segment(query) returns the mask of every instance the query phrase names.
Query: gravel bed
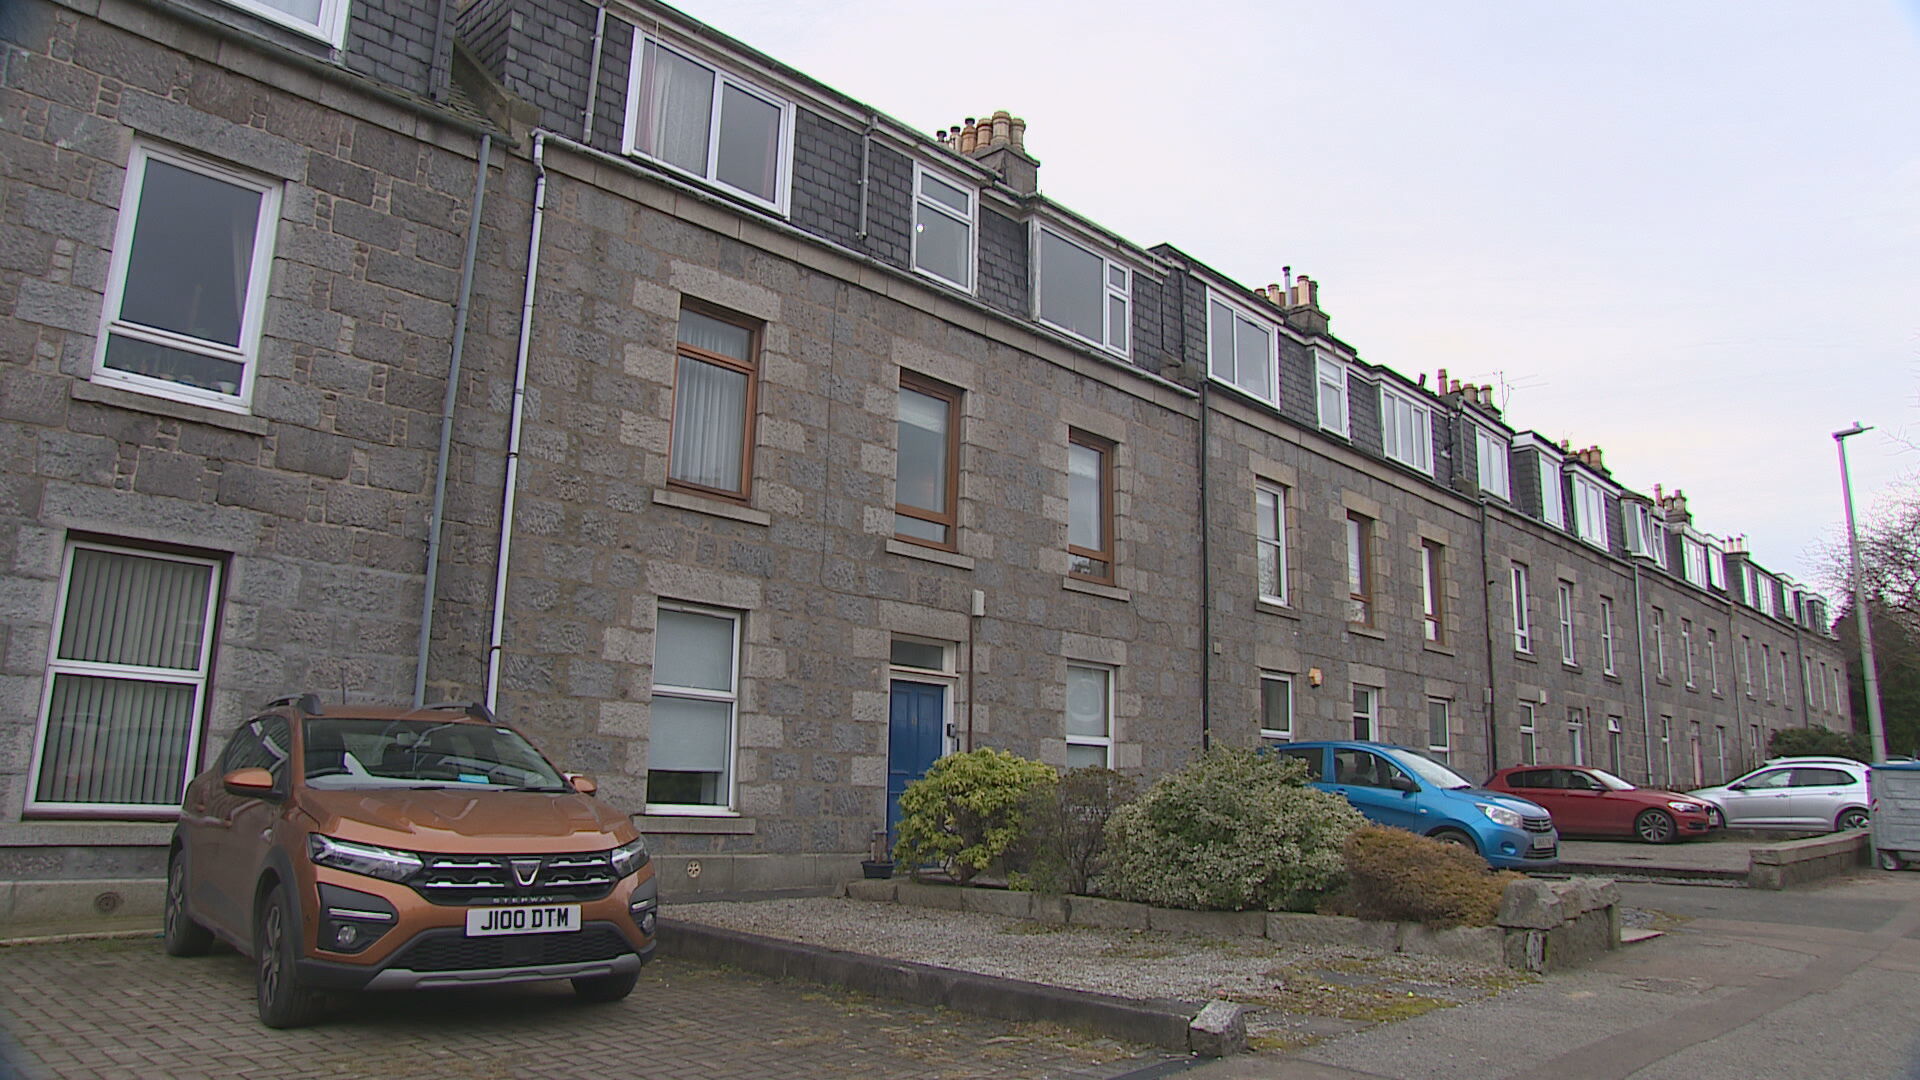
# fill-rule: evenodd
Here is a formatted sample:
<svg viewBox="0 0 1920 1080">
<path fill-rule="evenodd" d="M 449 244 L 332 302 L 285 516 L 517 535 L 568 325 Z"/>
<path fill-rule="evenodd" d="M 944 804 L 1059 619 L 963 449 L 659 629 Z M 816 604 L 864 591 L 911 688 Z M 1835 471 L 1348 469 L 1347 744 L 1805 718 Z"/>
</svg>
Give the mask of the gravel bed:
<svg viewBox="0 0 1920 1080">
<path fill-rule="evenodd" d="M 1072 989 L 1136 998 L 1165 998 L 1199 1002 L 1222 999 L 1265 1005 L 1273 1009 L 1327 1015 L 1322 1009 L 1296 1004 L 1300 990 L 1362 984 L 1391 996 L 1422 996 L 1443 1005 L 1479 998 L 1512 983 L 1514 972 L 1445 959 L 1383 952 L 1347 946 L 1299 946 L 1258 938 L 1210 939 L 1163 932 L 1052 926 L 1022 919 L 843 898 L 822 898 L 677 904 L 665 913 L 672 918 L 832 948 Z"/>
</svg>

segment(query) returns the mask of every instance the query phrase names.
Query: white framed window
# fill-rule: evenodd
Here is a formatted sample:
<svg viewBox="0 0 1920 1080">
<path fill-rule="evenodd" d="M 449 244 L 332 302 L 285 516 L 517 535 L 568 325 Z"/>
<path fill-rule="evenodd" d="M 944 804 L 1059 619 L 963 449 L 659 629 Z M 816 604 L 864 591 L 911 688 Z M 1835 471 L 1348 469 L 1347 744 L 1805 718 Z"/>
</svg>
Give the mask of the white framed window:
<svg viewBox="0 0 1920 1080">
<path fill-rule="evenodd" d="M 1380 389 L 1380 401 L 1383 450 L 1386 456 L 1430 475 L 1433 473 L 1431 411 L 1427 405 L 1383 385 Z"/>
<path fill-rule="evenodd" d="M 1443 698 L 1428 698 L 1428 752 L 1434 757 L 1443 762 L 1449 761 L 1451 752 L 1450 703 Z"/>
<path fill-rule="evenodd" d="M 1034 261 L 1037 318 L 1044 322 L 1106 350 L 1124 356 L 1129 352 L 1131 271 L 1127 267 L 1046 226 L 1035 223 Z"/>
<path fill-rule="evenodd" d="M 1420 549 L 1423 629 L 1424 640 L 1431 642 L 1441 642 L 1444 636 L 1443 613 L 1443 584 L 1444 548 L 1436 542 L 1422 539 Z"/>
<path fill-rule="evenodd" d="M 1600 486 L 1583 476 L 1576 475 L 1572 478 L 1573 506 L 1575 530 L 1581 540 L 1604 550 L 1608 548 L 1605 495 Z"/>
<path fill-rule="evenodd" d="M 1830 672 L 1831 680 L 1831 696 L 1832 706 L 1835 711 L 1839 711 L 1844 700 L 1842 694 L 1840 677 L 1841 667 L 1837 664 Z"/>
<path fill-rule="evenodd" d="M 1535 706 L 1528 702 L 1521 702 L 1518 706 L 1519 724 L 1518 728 L 1519 746 L 1519 763 L 1529 765 L 1538 764 L 1537 736 Z"/>
<path fill-rule="evenodd" d="M 1703 543 L 1691 537 L 1683 536 L 1682 541 L 1684 562 L 1683 575 L 1688 582 L 1703 589 L 1708 586 L 1708 572 L 1707 549 Z"/>
<path fill-rule="evenodd" d="M 1569 708 L 1567 725 L 1571 764 L 1582 765 L 1586 764 L 1585 727 L 1585 713 L 1579 708 Z"/>
<path fill-rule="evenodd" d="M 1557 586 L 1557 592 L 1560 640 L 1563 663 L 1570 666 L 1578 664 L 1574 623 L 1574 605 L 1573 584 L 1561 580 Z"/>
<path fill-rule="evenodd" d="M 1599 603 L 1600 608 L 1603 673 L 1610 675 L 1616 674 L 1616 660 L 1613 609 L 1613 604 L 1609 597 L 1601 597 Z"/>
<path fill-rule="evenodd" d="M 1710 678 L 1710 688 L 1712 693 L 1717 694 L 1721 693 L 1721 686 L 1718 675 L 1718 644 L 1717 629 L 1707 628 L 1707 654 Z"/>
<path fill-rule="evenodd" d="M 1286 512 L 1286 493 L 1283 487 L 1259 483 L 1255 488 L 1256 541 L 1259 599 L 1281 605 L 1288 604 Z"/>
<path fill-rule="evenodd" d="M 1480 490 L 1511 502 L 1509 447 L 1508 440 L 1475 423 L 1472 427 Z"/>
<path fill-rule="evenodd" d="M 1803 655 L 1802 664 L 1803 692 L 1807 706 L 1811 707 L 1815 706 L 1814 682 L 1812 675 L 1811 660 Z"/>
<path fill-rule="evenodd" d="M 220 564 L 210 559 L 75 541 L 64 551 L 58 624 L 50 648 L 34 746 L 27 810 L 44 813 L 117 811 L 129 816 L 172 816 L 198 760 L 221 574 Z"/>
<path fill-rule="evenodd" d="M 280 204 L 280 185 L 195 158 L 144 144 L 135 144 L 126 173 L 94 369 L 93 380 L 232 411 L 243 411 L 251 399 Z"/>
<path fill-rule="evenodd" d="M 1379 738 L 1379 689 L 1355 685 L 1352 689 L 1352 727 L 1354 740 L 1373 741 Z"/>
<path fill-rule="evenodd" d="M 1742 677 L 1748 697 L 1754 696 L 1753 667 L 1751 661 L 1751 637 L 1742 634 L 1740 655 L 1741 661 Z"/>
<path fill-rule="evenodd" d="M 1654 606 L 1651 610 L 1651 635 L 1656 663 L 1656 674 L 1663 678 L 1668 674 L 1664 643 L 1664 610 Z"/>
<path fill-rule="evenodd" d="M 794 112 L 792 103 L 647 35 L 635 33 L 622 151 L 649 159 L 675 171 L 716 186 L 784 215 L 788 207 Z"/>
<path fill-rule="evenodd" d="M 1208 360 L 1209 376 L 1270 404 L 1279 402 L 1277 372 L 1277 333 L 1270 321 L 1258 318 L 1210 291 L 1208 297 Z"/>
<path fill-rule="evenodd" d="M 647 811 L 660 813 L 715 814 L 732 812 L 734 797 L 739 658 L 742 617 L 741 613 L 662 601 L 657 608 L 647 764 Z"/>
<path fill-rule="evenodd" d="M 1318 423 L 1321 428 L 1345 437 L 1349 435 L 1349 372 L 1345 364 L 1315 349 Z"/>
<path fill-rule="evenodd" d="M 1524 653 L 1532 653 L 1531 627 L 1528 606 L 1528 570 L 1527 565 L 1515 562 L 1511 567 L 1511 587 L 1513 640 L 1515 650 Z"/>
<path fill-rule="evenodd" d="M 1621 717 L 1611 716 L 1607 718 L 1607 752 L 1608 768 L 1616 777 L 1624 774 L 1623 735 L 1623 727 Z"/>
<path fill-rule="evenodd" d="M 1660 737 L 1665 781 L 1670 785 L 1674 782 L 1674 776 L 1672 756 L 1672 717 L 1663 715 L 1660 719 L 1661 731 Z"/>
<path fill-rule="evenodd" d="M 1711 543 L 1706 545 L 1707 551 L 1706 563 L 1707 583 L 1711 588 L 1725 590 L 1727 586 L 1725 575 L 1725 553 L 1719 546 Z"/>
<path fill-rule="evenodd" d="M 1561 463 L 1543 452 L 1537 455 L 1542 511 L 1542 521 L 1556 529 L 1564 529 L 1566 524 Z"/>
<path fill-rule="evenodd" d="M 344 46 L 349 6 L 348 0 L 223 0 L 231 6 L 269 21 L 317 38 L 337 49 Z"/>
<path fill-rule="evenodd" d="M 1284 741 L 1293 739 L 1293 688 L 1291 675 L 1262 673 L 1260 685 L 1261 697 L 1261 729 L 1260 734 L 1263 739 Z"/>
<path fill-rule="evenodd" d="M 1761 683 L 1765 698 L 1770 703 L 1773 699 L 1772 660 L 1770 647 L 1763 643 L 1760 647 L 1761 662 Z"/>
<path fill-rule="evenodd" d="M 1664 570 L 1668 566 L 1666 526 L 1648 504 L 1623 501 L 1623 519 L 1628 553 L 1648 558 Z"/>
<path fill-rule="evenodd" d="M 1069 663 L 1067 667 L 1066 715 L 1067 768 L 1095 766 L 1110 769 L 1113 741 L 1112 684 L 1113 672 L 1109 668 Z"/>
<path fill-rule="evenodd" d="M 977 189 L 953 181 L 915 162 L 914 167 L 915 204 L 912 237 L 912 265 L 918 271 L 946 282 L 966 292 L 973 292 L 977 249 Z"/>
<path fill-rule="evenodd" d="M 1753 606 L 1762 613 L 1770 617 L 1777 617 L 1777 607 L 1774 588 L 1775 582 L 1770 576 L 1753 570 L 1749 564 L 1752 586 L 1751 594 L 1754 598 Z"/>
<path fill-rule="evenodd" d="M 1681 632 L 1684 667 L 1685 686 L 1692 689 L 1696 684 L 1696 674 L 1692 622 L 1684 617 L 1681 621 Z"/>
</svg>

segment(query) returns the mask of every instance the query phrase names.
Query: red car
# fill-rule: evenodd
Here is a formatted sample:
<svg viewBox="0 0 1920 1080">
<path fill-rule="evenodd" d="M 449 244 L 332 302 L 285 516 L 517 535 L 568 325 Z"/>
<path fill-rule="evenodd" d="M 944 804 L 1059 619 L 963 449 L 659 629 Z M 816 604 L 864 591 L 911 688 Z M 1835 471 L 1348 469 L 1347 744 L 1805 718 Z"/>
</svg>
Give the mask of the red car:
<svg viewBox="0 0 1920 1080">
<path fill-rule="evenodd" d="M 1513 794 L 1537 803 L 1549 811 L 1559 832 L 1572 835 L 1633 837 L 1648 843 L 1668 843 L 1685 836 L 1705 835 L 1720 823 L 1713 807 L 1703 801 L 1669 791 L 1639 788 L 1601 769 L 1571 765 L 1531 765 L 1506 768 L 1495 773 L 1485 785 L 1488 789 Z"/>
</svg>

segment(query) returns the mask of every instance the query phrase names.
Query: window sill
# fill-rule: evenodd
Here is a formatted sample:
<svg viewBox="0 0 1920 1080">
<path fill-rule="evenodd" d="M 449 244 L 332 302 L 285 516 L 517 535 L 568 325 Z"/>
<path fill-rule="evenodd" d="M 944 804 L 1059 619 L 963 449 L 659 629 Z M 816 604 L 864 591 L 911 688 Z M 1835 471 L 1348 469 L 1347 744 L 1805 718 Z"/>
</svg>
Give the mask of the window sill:
<svg viewBox="0 0 1920 1080">
<path fill-rule="evenodd" d="M 1531 664 L 1536 664 L 1539 662 L 1537 657 L 1532 651 L 1528 650 L 1515 649 L 1513 654 L 1515 659 L 1521 661 Z"/>
<path fill-rule="evenodd" d="M 1290 605 L 1281 603 L 1266 599 L 1259 599 L 1256 603 L 1256 610 L 1265 613 L 1295 620 L 1302 619 L 1301 614 Z"/>
<path fill-rule="evenodd" d="M 1440 642 L 1423 641 L 1422 646 L 1424 651 L 1451 657 L 1457 656 L 1456 650 L 1450 646 Z"/>
<path fill-rule="evenodd" d="M 1374 627 L 1356 623 L 1349 623 L 1346 628 L 1349 635 L 1363 637 L 1384 642 L 1387 637 L 1386 633 Z"/>
<path fill-rule="evenodd" d="M 911 543 L 890 537 L 885 544 L 885 550 L 889 553 L 936 563 L 970 571 L 974 569 L 974 558 L 955 552 L 951 552 Z"/>
<path fill-rule="evenodd" d="M 724 500 L 670 489 L 655 489 L 651 500 L 656 504 L 760 526 L 769 526 L 771 519 L 769 513 Z"/>
<path fill-rule="evenodd" d="M 1062 588 L 1066 590 L 1123 602 L 1130 602 L 1131 598 L 1130 590 L 1068 576 L 1062 579 Z"/>
<path fill-rule="evenodd" d="M 69 383 L 69 396 L 74 400 L 105 405 L 187 421 L 244 433 L 263 436 L 269 433 L 271 426 L 267 420 L 253 415 L 193 404 L 117 387 L 77 380 Z"/>
<path fill-rule="evenodd" d="M 1577 673 L 1582 670 L 1581 665 L 1576 661 L 1572 661 L 1562 660 L 1562 668 L 1568 671 Z"/>
<path fill-rule="evenodd" d="M 757 832 L 757 821 L 753 818 L 734 815 L 714 816 L 686 814 L 646 813 L 632 816 L 634 824 L 643 834 L 652 835 L 685 834 L 726 835 L 749 835 Z"/>
<path fill-rule="evenodd" d="M 82 817 L 70 814 L 58 816 L 30 817 L 10 825 L 0 843 L 0 847 L 107 846 L 145 846 L 166 845 L 176 828 L 174 820 Z"/>
<path fill-rule="evenodd" d="M 1607 680 L 1617 684 L 1623 682 L 1623 678 L 1618 672 L 1610 671 L 1602 671 L 1602 677 Z"/>
</svg>

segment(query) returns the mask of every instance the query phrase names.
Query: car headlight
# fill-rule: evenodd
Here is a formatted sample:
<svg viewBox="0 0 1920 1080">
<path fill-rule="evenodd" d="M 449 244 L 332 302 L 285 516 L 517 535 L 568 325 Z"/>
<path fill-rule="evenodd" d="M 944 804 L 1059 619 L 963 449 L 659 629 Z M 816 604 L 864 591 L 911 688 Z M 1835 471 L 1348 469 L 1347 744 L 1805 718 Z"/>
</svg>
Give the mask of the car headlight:
<svg viewBox="0 0 1920 1080">
<path fill-rule="evenodd" d="M 649 858 L 643 836 L 613 849 L 610 855 L 611 864 L 617 877 L 624 878 L 646 866 Z"/>
<path fill-rule="evenodd" d="M 1474 804 L 1494 823 L 1504 827 L 1517 829 L 1522 827 L 1523 821 L 1522 815 L 1508 808 L 1486 803 Z"/>
<path fill-rule="evenodd" d="M 1705 813 L 1705 807 L 1696 803 L 1677 801 L 1669 801 L 1666 806 L 1676 811 L 1690 813 Z"/>
<path fill-rule="evenodd" d="M 423 860 L 413 853 L 342 840 L 320 834 L 309 834 L 309 857 L 315 864 L 396 882 L 404 881 L 423 869 Z"/>
</svg>

